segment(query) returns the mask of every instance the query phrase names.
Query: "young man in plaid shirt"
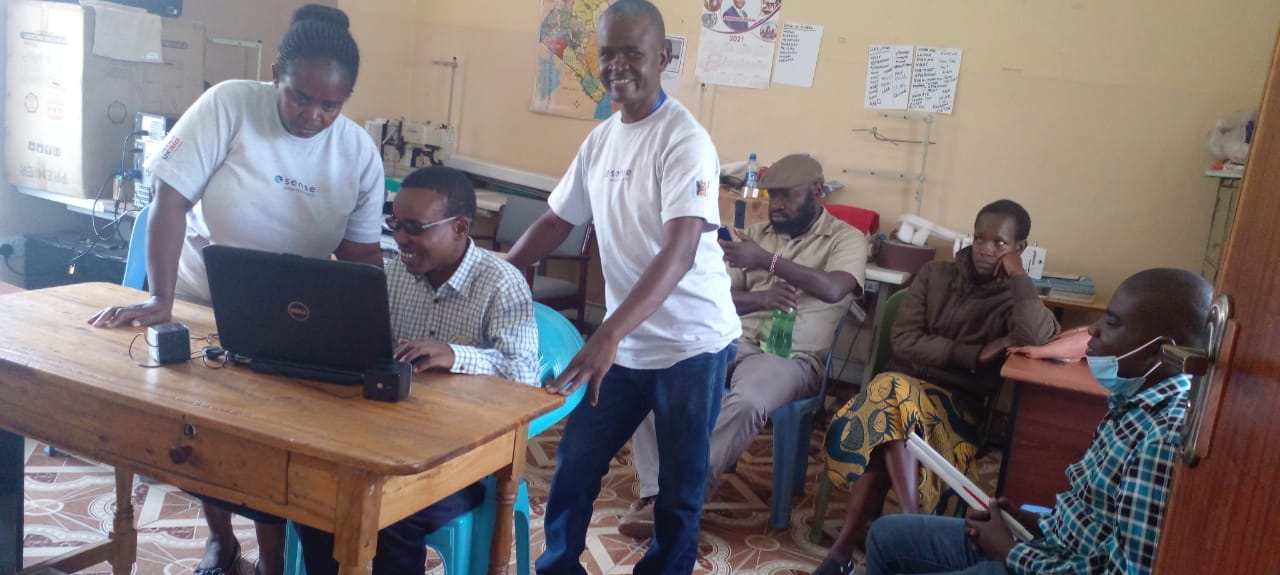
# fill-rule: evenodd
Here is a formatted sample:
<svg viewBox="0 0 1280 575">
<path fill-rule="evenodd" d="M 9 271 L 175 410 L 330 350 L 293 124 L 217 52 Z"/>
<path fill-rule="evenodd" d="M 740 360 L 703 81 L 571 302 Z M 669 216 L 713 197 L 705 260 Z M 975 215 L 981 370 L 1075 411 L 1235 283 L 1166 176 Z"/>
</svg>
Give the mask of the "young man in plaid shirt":
<svg viewBox="0 0 1280 575">
<path fill-rule="evenodd" d="M 413 363 L 415 372 L 430 370 L 483 375 L 495 375 L 528 385 L 538 385 L 538 340 L 531 293 L 522 273 L 495 255 L 474 245 L 468 234 L 475 215 L 475 192 L 466 175 L 450 168 L 430 166 L 407 176 L 394 202 L 393 215 L 386 219 L 400 249 L 400 258 L 386 265 L 393 337 L 397 338 L 396 360 Z M 482 483 L 476 483 L 380 531 L 372 570 L 375 575 L 423 575 L 426 556 L 424 537 L 480 503 L 485 492 Z M 333 559 L 333 535 L 315 528 L 299 526 L 306 569 L 312 575 L 337 575 L 338 565 Z"/>
<path fill-rule="evenodd" d="M 1091 326 L 1087 360 L 1095 378 L 1110 392 L 1107 413 L 1083 459 L 1067 469 L 1069 489 L 1058 495 L 1054 511 L 1043 518 L 1021 511 L 1004 499 L 993 501 L 1030 529 L 1036 538 L 1028 543 L 1016 543 L 1004 522 L 985 511 L 970 511 L 966 519 L 905 515 L 889 516 L 874 522 L 867 540 L 867 574 L 905 573 L 1026 574 L 1146 574 L 1152 571 L 1165 503 L 1180 442 L 1179 431 L 1186 409 L 1190 378 L 1161 363 L 1160 345 L 1174 343 L 1203 348 L 1213 287 L 1201 277 L 1185 270 L 1149 269 L 1130 277 L 1116 291 L 1104 316 Z"/>
</svg>

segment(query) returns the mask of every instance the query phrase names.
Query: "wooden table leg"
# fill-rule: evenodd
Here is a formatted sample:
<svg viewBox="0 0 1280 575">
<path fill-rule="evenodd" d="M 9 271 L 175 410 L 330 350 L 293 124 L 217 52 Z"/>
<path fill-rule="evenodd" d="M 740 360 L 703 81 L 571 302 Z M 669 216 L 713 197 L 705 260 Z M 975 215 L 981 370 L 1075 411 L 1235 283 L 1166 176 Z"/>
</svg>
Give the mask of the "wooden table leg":
<svg viewBox="0 0 1280 575">
<path fill-rule="evenodd" d="M 137 544 L 137 533 L 135 525 L 134 510 L 132 503 L 133 483 L 133 471 L 117 466 L 115 472 L 116 494 L 116 510 L 111 537 L 114 543 L 113 557 L 111 560 L 113 575 L 123 575 L 131 573 L 136 560 Z"/>
<path fill-rule="evenodd" d="M 362 473 L 345 473 L 339 476 L 335 513 L 335 529 L 334 558 L 339 564 L 339 575 L 372 575 L 372 562 L 376 552 L 377 534 L 381 504 L 382 480 Z"/>
<path fill-rule="evenodd" d="M 519 485 L 523 475 L 526 460 L 528 429 L 527 424 L 519 427 L 515 434 L 516 439 L 513 449 L 511 465 L 498 471 L 497 475 L 497 510 L 494 539 L 492 544 L 489 575 L 507 575 L 511 551 L 514 541 L 514 507 L 517 497 Z"/>
<path fill-rule="evenodd" d="M 23 545 L 24 495 L 23 491 L 24 447 L 24 437 L 0 430 L 0 574 L 14 573 L 22 566 Z"/>
</svg>

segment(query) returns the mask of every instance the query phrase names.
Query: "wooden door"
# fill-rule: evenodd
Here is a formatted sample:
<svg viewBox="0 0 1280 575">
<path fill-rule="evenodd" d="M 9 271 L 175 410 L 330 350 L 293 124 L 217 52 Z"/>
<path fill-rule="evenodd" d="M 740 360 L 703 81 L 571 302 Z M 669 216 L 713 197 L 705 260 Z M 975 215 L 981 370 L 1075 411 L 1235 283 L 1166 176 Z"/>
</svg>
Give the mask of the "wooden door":
<svg viewBox="0 0 1280 575">
<path fill-rule="evenodd" d="M 1280 573 L 1280 451 L 1280 273 L 1280 118 L 1280 45 L 1279 41 L 1262 98 L 1258 126 L 1247 163 L 1237 210 L 1217 288 L 1232 299 L 1232 316 L 1238 327 L 1233 354 L 1218 367 L 1227 369 L 1217 410 L 1210 410 L 1200 440 L 1207 450 L 1195 468 L 1179 463 L 1165 520 L 1155 572 L 1159 574 L 1204 574 L 1215 573 L 1256 575 Z"/>
</svg>

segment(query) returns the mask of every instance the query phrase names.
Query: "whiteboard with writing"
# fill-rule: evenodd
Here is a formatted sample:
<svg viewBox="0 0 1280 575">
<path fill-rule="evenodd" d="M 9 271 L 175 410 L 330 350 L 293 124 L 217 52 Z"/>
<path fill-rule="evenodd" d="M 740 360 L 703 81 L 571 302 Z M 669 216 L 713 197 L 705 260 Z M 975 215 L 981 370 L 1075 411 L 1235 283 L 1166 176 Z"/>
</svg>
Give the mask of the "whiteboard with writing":
<svg viewBox="0 0 1280 575">
<path fill-rule="evenodd" d="M 913 45 L 870 45 L 868 52 L 868 60 L 864 106 L 870 109 L 903 109 L 907 107 L 912 74 Z"/>
<path fill-rule="evenodd" d="M 912 76 L 908 109 L 912 111 L 947 114 L 952 114 L 961 62 L 962 50 L 958 48 L 942 48 L 919 46 L 915 51 L 914 72 Z"/>
<path fill-rule="evenodd" d="M 783 25 L 772 79 L 774 83 L 806 87 L 812 87 L 823 31 L 822 26 L 788 22 Z"/>
</svg>

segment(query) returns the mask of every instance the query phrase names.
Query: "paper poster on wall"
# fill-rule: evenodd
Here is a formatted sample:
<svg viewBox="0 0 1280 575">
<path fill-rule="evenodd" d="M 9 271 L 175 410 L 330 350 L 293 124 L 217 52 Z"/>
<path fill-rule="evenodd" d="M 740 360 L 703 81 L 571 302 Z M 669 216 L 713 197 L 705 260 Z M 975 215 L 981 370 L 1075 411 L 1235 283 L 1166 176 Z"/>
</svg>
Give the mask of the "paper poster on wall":
<svg viewBox="0 0 1280 575">
<path fill-rule="evenodd" d="M 600 78 L 597 62 L 598 45 L 595 28 L 597 20 L 614 1 L 580 2 L 576 5 L 558 0 L 540 0 L 540 18 L 535 84 L 530 109 L 535 112 L 585 119 L 606 119 L 613 113 L 612 102 Z"/>
<path fill-rule="evenodd" d="M 667 34 L 666 39 L 670 47 L 671 59 L 662 72 L 660 81 L 663 91 L 670 96 L 677 97 L 679 93 L 681 75 L 685 58 L 685 48 L 687 41 L 686 37 Z"/>
<path fill-rule="evenodd" d="M 943 48 L 919 46 L 915 51 L 915 57 L 908 108 L 912 111 L 947 114 L 952 114 L 961 62 L 962 50 L 958 48 Z"/>
<path fill-rule="evenodd" d="M 773 83 L 807 87 L 812 87 L 823 31 L 822 26 L 789 22 L 784 24 L 779 42 L 777 56 L 773 74 Z"/>
<path fill-rule="evenodd" d="M 871 109 L 906 109 L 909 102 L 908 98 L 911 85 L 913 54 L 913 45 L 870 45 L 868 52 L 868 62 L 866 76 L 866 90 L 864 98 L 864 107 Z"/>
<path fill-rule="evenodd" d="M 773 64 L 774 44 L 779 35 L 779 25 L 782 0 L 699 0 L 702 9 L 699 51 L 695 72 L 700 81 L 713 84 L 760 89 L 768 87 Z"/>
</svg>

